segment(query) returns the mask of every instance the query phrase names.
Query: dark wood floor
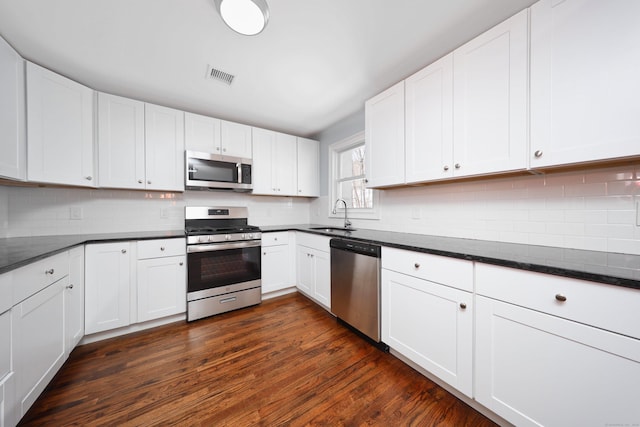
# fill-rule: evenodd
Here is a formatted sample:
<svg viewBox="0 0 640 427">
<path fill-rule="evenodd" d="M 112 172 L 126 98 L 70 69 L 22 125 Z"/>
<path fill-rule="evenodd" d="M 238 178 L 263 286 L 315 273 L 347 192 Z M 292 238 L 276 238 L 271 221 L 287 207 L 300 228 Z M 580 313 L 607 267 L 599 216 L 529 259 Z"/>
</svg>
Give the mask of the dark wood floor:
<svg viewBox="0 0 640 427">
<path fill-rule="evenodd" d="M 195 425 L 208 426 L 287 425 L 474 426 L 494 426 L 492 422 L 388 353 L 380 351 L 341 325 L 329 314 L 301 295 L 293 294 L 263 302 L 258 306 L 190 323 L 177 323 L 122 337 L 78 347 L 52 382 L 21 422 L 22 426 L 41 425 L 54 426 L 73 425 L 110 426 Z"/>
</svg>

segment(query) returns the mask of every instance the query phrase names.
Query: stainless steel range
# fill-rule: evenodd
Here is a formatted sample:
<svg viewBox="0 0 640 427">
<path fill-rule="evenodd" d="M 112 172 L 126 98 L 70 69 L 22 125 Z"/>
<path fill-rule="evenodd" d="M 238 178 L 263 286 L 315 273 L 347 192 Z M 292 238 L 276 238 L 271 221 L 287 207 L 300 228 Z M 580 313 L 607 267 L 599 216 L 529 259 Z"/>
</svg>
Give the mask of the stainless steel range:
<svg viewBox="0 0 640 427">
<path fill-rule="evenodd" d="M 246 207 L 185 207 L 185 226 L 187 238 L 187 257 L 188 271 L 187 294 L 187 320 L 191 321 L 233 310 L 261 303 L 261 232 L 258 227 L 247 225 L 248 212 Z"/>
</svg>

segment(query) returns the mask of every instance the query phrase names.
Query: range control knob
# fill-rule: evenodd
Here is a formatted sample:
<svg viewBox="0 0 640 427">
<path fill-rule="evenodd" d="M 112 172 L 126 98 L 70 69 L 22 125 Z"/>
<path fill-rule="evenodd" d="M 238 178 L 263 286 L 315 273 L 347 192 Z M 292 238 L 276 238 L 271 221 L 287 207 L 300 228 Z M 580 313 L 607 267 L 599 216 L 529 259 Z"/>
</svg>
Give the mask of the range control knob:
<svg viewBox="0 0 640 427">
<path fill-rule="evenodd" d="M 231 235 L 227 234 L 225 236 L 225 240 L 231 240 Z"/>
<path fill-rule="evenodd" d="M 208 236 L 199 236 L 198 238 L 198 242 L 203 243 L 208 242 L 209 238 Z"/>
</svg>

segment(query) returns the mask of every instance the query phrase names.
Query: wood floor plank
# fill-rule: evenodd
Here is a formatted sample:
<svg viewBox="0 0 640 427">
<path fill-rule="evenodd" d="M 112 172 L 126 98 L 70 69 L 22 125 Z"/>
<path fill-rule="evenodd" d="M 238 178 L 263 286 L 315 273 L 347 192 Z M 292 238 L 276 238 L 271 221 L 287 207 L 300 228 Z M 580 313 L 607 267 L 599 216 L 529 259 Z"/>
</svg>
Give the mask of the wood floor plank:
<svg viewBox="0 0 640 427">
<path fill-rule="evenodd" d="M 430 426 L 495 426 L 492 422 L 390 354 L 382 352 L 340 324 L 328 313 L 300 294 L 291 294 L 264 302 L 257 306 L 189 323 L 176 323 L 129 335 L 78 347 L 48 387 L 21 421 L 20 426 L 52 425 L 131 426 L 225 426 L 274 425 L 301 426 L 305 425 L 350 426 L 370 425 L 391 426 L 401 425 Z"/>
</svg>

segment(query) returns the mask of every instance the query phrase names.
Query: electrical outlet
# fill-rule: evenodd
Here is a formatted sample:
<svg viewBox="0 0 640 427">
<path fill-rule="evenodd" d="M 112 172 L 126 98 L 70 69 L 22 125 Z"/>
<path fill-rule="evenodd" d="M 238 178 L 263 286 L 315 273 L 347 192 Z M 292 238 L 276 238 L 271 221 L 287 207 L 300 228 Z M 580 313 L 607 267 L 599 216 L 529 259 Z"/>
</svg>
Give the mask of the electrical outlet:
<svg viewBox="0 0 640 427">
<path fill-rule="evenodd" d="M 79 220 L 83 219 L 83 209 L 80 207 L 70 207 L 70 219 L 73 220 Z"/>
<path fill-rule="evenodd" d="M 421 217 L 421 211 L 419 206 L 414 206 L 411 211 L 412 219 L 420 219 Z"/>
<path fill-rule="evenodd" d="M 161 208 L 160 213 L 160 218 L 161 218 L 165 219 L 169 217 L 168 208 Z"/>
</svg>

